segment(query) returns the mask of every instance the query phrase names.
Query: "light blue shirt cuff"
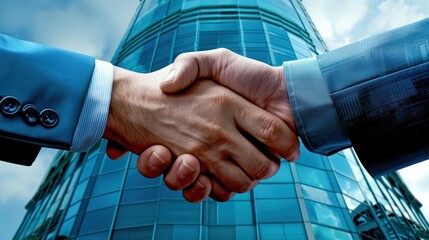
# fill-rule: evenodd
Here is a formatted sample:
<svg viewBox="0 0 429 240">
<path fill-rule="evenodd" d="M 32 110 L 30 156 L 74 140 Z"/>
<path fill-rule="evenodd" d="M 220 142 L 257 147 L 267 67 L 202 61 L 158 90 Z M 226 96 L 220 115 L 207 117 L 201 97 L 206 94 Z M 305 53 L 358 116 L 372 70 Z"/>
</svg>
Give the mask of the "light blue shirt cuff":
<svg viewBox="0 0 429 240">
<path fill-rule="evenodd" d="M 299 136 L 307 149 L 313 152 L 325 155 L 329 155 L 340 150 L 351 146 L 350 141 L 342 126 L 329 92 L 320 70 L 317 59 L 317 57 L 311 58 L 292 61 L 288 61 L 283 64 L 287 89 L 294 119 L 297 127 Z"/>
<path fill-rule="evenodd" d="M 94 69 L 91 81 L 81 114 L 73 137 L 72 145 L 70 150 L 74 152 L 86 152 L 100 140 L 104 132 L 107 121 L 110 104 L 113 80 L 113 67 L 112 63 L 96 60 Z"/>
</svg>

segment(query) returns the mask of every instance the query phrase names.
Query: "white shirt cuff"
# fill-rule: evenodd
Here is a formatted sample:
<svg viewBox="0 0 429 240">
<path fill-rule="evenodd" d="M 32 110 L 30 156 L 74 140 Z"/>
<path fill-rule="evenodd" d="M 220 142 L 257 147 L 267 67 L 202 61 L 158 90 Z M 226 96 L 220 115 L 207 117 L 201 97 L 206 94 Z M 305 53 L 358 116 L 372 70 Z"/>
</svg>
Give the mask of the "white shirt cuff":
<svg viewBox="0 0 429 240">
<path fill-rule="evenodd" d="M 108 62 L 96 60 L 94 69 L 90 85 L 88 91 L 80 116 L 73 138 L 72 145 L 70 150 L 74 152 L 86 152 L 100 140 L 104 132 L 108 116 L 113 82 L 113 65 Z"/>
</svg>

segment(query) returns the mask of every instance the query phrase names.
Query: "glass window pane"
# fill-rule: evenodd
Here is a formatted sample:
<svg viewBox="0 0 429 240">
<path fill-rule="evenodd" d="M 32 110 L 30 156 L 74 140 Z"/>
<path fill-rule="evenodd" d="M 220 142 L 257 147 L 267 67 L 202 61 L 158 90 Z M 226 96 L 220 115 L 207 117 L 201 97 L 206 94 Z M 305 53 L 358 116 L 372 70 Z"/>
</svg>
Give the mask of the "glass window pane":
<svg viewBox="0 0 429 240">
<path fill-rule="evenodd" d="M 313 167 L 316 167 L 321 169 L 325 169 L 325 168 L 322 157 L 321 155 L 313 153 L 309 151 L 305 148 L 300 148 L 301 153 L 297 163 Z M 302 145 L 304 144 L 302 143 L 301 143 Z"/>
<path fill-rule="evenodd" d="M 321 226 L 320 225 L 312 224 L 313 231 L 314 233 L 315 239 L 326 240 L 336 239 L 347 240 L 352 240 L 351 234 L 347 232 L 340 231 L 335 229 Z"/>
<path fill-rule="evenodd" d="M 304 166 L 297 163 L 296 167 L 300 181 L 305 184 L 308 185 L 325 189 L 333 191 L 333 187 L 332 186 L 328 175 L 326 171 L 317 169 L 310 167 Z"/>
<path fill-rule="evenodd" d="M 297 240 L 306 239 L 306 235 L 305 230 L 303 225 L 299 223 L 295 224 L 289 223 L 291 224 L 260 224 L 259 226 L 260 232 L 260 236 L 259 236 L 261 240 Z"/>
<path fill-rule="evenodd" d="M 347 229 L 347 225 L 340 209 L 323 204 L 311 201 L 305 200 L 306 204 L 308 213 L 311 221 L 317 223 L 321 223 L 323 224 L 341 228 L 346 229 Z"/>
<path fill-rule="evenodd" d="M 262 199 L 258 200 L 255 200 L 256 207 L 256 211 L 259 222 L 263 223 L 276 222 L 292 222 L 301 221 L 301 212 L 298 203 L 297 199 L 277 199 L 271 200 Z"/>
<path fill-rule="evenodd" d="M 140 188 L 151 186 L 160 186 L 161 181 L 162 179 L 161 177 L 153 178 L 147 178 L 140 174 L 137 170 L 138 169 L 129 169 L 129 170 L 126 177 L 125 184 L 125 189 Z"/>
<path fill-rule="evenodd" d="M 157 200 L 159 197 L 159 187 L 151 187 L 149 188 L 137 189 L 129 190 L 125 190 L 122 195 L 121 199 L 121 203 L 130 203 L 148 201 L 153 200 Z"/>
<path fill-rule="evenodd" d="M 101 169 L 100 170 L 100 174 L 108 172 L 116 171 L 117 170 L 124 169 L 128 162 L 130 155 L 131 154 L 127 153 L 119 159 L 115 160 L 111 160 L 107 155 L 105 155 L 103 160 Z"/>
<path fill-rule="evenodd" d="M 157 202 L 147 202 L 143 203 L 125 205 L 121 205 L 118 212 L 117 217 L 116 224 L 116 228 L 131 227 L 153 224 L 155 221 L 157 209 L 158 205 Z"/>
<path fill-rule="evenodd" d="M 145 227 L 132 228 L 122 229 L 118 229 L 114 230 L 112 239 L 122 240 L 125 239 L 152 239 L 153 231 L 153 226 L 143 226 Z"/>
<path fill-rule="evenodd" d="M 200 230 L 199 232 L 200 226 L 198 225 L 171 225 L 157 224 L 155 238 L 153 239 L 162 240 L 168 239 L 181 240 L 196 240 L 200 239 Z"/>
<path fill-rule="evenodd" d="M 354 178 L 354 176 L 348 161 L 347 160 L 342 154 L 335 154 L 331 156 L 329 156 L 329 158 L 334 169 L 335 170 L 343 174 L 352 178 Z"/>
<path fill-rule="evenodd" d="M 346 177 L 339 175 L 338 176 L 337 174 L 338 182 L 343 193 L 348 195 L 361 202 L 364 202 L 365 200 L 364 196 L 360 187 L 358 183 Z"/>
<path fill-rule="evenodd" d="M 112 223 L 115 207 L 111 207 L 109 208 L 97 211 L 87 213 L 84 215 L 79 233 L 82 235 L 83 234 L 100 231 L 103 230 L 109 230 Z"/>
<path fill-rule="evenodd" d="M 296 198 L 295 184 L 275 184 L 259 183 L 254 189 L 255 198 L 268 198 L 266 199 L 273 198 Z"/>
<path fill-rule="evenodd" d="M 106 231 L 102 232 L 94 234 L 83 236 L 81 236 L 77 239 L 82 240 L 86 240 L 103 239 L 108 239 L 109 237 L 109 231 Z"/>
<path fill-rule="evenodd" d="M 115 191 L 118 191 L 121 187 L 123 180 L 123 178 L 124 172 L 122 171 L 118 172 L 98 176 L 94 185 L 93 191 L 92 192 L 92 196 L 95 196 L 104 194 Z"/>
<path fill-rule="evenodd" d="M 112 193 L 96 197 L 89 199 L 89 202 L 87 206 L 87 211 L 95 210 L 100 209 L 111 206 L 115 206 L 117 205 L 119 200 L 120 192 L 116 192 Z"/>
<path fill-rule="evenodd" d="M 335 193 L 316 188 L 304 185 L 302 185 L 302 189 L 303 197 L 311 200 L 320 202 L 331 205 L 338 206 L 339 204 Z"/>
<path fill-rule="evenodd" d="M 227 202 L 219 203 L 218 208 L 218 224 L 227 225 L 250 225 L 254 222 L 251 202 L 247 201 L 229 201 Z"/>
<path fill-rule="evenodd" d="M 87 180 L 81 183 L 77 186 L 72 199 L 71 204 L 75 203 L 80 200 L 82 199 L 84 194 L 89 181 L 90 180 Z"/>
<path fill-rule="evenodd" d="M 179 222 L 184 223 L 200 223 L 200 211 L 201 207 L 200 204 L 194 204 L 187 202 L 183 200 L 161 200 L 160 202 L 158 214 L 158 219 L 160 223 L 175 223 Z"/>
</svg>

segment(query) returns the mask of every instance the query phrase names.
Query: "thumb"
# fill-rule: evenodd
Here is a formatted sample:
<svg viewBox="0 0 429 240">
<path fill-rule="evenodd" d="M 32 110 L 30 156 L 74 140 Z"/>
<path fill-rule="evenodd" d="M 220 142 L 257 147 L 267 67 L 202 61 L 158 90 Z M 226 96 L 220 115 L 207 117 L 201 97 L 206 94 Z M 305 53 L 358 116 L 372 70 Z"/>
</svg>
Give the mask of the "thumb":
<svg viewBox="0 0 429 240">
<path fill-rule="evenodd" d="M 174 93 L 183 90 L 194 83 L 196 80 L 198 71 L 198 67 L 196 63 L 191 64 L 191 62 L 186 60 L 182 60 L 173 64 L 172 68 L 167 76 L 160 84 L 160 88 L 163 92 L 170 93 Z"/>
<path fill-rule="evenodd" d="M 160 83 L 160 88 L 163 92 L 170 93 L 174 93 L 183 90 L 193 84 L 196 80 L 206 78 L 212 78 L 212 62 L 214 58 L 209 51 L 202 51 L 200 52 L 184 53 L 179 55 L 171 66 L 171 70 L 165 79 Z"/>
</svg>

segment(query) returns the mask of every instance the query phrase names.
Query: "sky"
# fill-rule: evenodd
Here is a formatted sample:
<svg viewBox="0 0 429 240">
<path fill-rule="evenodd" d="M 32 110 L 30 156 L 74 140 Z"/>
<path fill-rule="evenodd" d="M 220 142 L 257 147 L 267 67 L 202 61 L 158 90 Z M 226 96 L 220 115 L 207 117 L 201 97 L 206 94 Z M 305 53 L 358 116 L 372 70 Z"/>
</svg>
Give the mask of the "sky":
<svg viewBox="0 0 429 240">
<path fill-rule="evenodd" d="M 109 61 L 132 18 L 139 3 L 139 0 L 93 0 L 89 1 L 81 0 L 59 0 L 55 1 L 41 0 L 0 0 L 0 33 L 27 40 L 61 48 L 93 56 L 99 59 Z M 359 39 L 422 19 L 429 16 L 429 1 L 424 0 L 303 0 L 303 4 L 307 9 L 321 35 L 330 50 L 332 50 Z M 19 225 L 25 213 L 25 205 L 37 190 L 53 157 L 58 151 L 51 149 L 43 149 L 32 167 L 26 167 L 0 162 L 0 239 L 11 239 Z M 401 170 L 400 174 L 416 197 L 424 204 L 422 210 L 429 220 L 429 173 L 429 160 Z"/>
</svg>

